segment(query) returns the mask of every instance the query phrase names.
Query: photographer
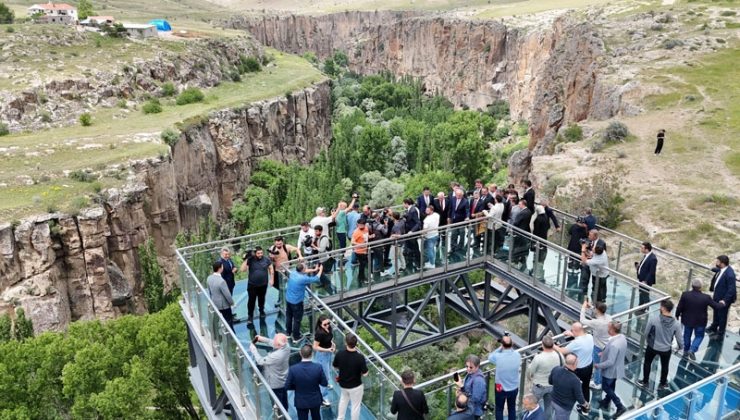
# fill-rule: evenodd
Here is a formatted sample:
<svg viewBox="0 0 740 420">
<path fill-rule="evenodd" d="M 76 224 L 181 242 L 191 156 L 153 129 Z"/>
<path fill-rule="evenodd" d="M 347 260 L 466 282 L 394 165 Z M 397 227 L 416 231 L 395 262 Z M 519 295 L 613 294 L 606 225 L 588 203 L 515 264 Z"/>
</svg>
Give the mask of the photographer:
<svg viewBox="0 0 740 420">
<path fill-rule="evenodd" d="M 383 212 L 374 212 L 371 219 L 368 220 L 369 242 L 376 242 L 385 239 L 388 233 L 387 222 L 387 218 Z M 372 272 L 374 273 L 382 271 L 385 254 L 385 247 L 377 247 L 377 246 L 371 249 Z"/>
<path fill-rule="evenodd" d="M 383 276 L 391 276 L 398 272 L 405 270 L 405 259 L 401 250 L 401 245 L 394 241 L 394 243 L 390 245 L 389 259 L 391 264 L 389 269 L 380 273 Z M 391 212 L 391 220 L 388 225 L 393 224 L 390 233 L 390 238 L 397 239 L 401 237 L 405 234 L 405 228 L 398 212 Z"/>
<path fill-rule="evenodd" d="M 478 356 L 474 355 L 468 355 L 465 362 L 465 366 L 467 371 L 467 375 L 464 379 L 460 378 L 455 382 L 458 388 L 457 394 L 463 393 L 468 396 L 468 404 L 470 412 L 477 419 L 481 418 L 484 413 L 484 407 L 487 401 L 487 382 L 479 368 L 480 364 L 480 360 Z"/>
<path fill-rule="evenodd" d="M 301 230 L 299 232 L 298 240 L 297 244 L 298 248 L 303 248 L 303 256 L 307 257 L 312 254 L 313 249 L 311 248 L 312 240 L 314 234 L 311 229 L 311 225 L 307 222 L 302 222 L 300 226 L 301 226 Z"/>
<path fill-rule="evenodd" d="M 298 342 L 302 336 L 300 329 L 304 311 L 304 303 L 306 286 L 310 284 L 319 282 L 322 275 L 323 266 L 312 269 L 307 268 L 305 264 L 299 263 L 294 271 L 290 272 L 286 285 L 286 332 L 291 337 L 294 342 Z"/>
<path fill-rule="evenodd" d="M 353 194 L 352 199 L 349 205 L 344 201 L 340 201 L 337 206 L 337 210 L 335 220 L 336 225 L 335 230 L 338 241 L 339 249 L 344 249 L 346 246 L 346 242 L 348 231 L 348 213 L 347 208 L 352 209 L 358 196 L 357 194 Z"/>
<path fill-rule="evenodd" d="M 278 236 L 274 239 L 274 243 L 268 250 L 269 256 L 273 264 L 275 275 L 273 285 L 280 293 L 280 285 L 282 277 L 287 277 L 288 273 L 288 261 L 292 259 L 292 254 L 297 254 L 299 259 L 303 259 L 303 256 L 299 248 L 286 244 L 282 236 Z M 280 303 L 281 299 L 280 294 L 276 305 Z"/>
<path fill-rule="evenodd" d="M 521 363 L 521 357 L 519 353 L 513 349 L 513 342 L 507 331 L 504 336 L 499 341 L 502 345 L 488 356 L 488 360 L 496 366 L 495 371 L 495 411 L 497 420 L 503 420 L 504 406 L 504 402 L 508 410 L 508 419 L 516 419 L 516 399 L 518 394 L 519 380 L 519 370 Z"/>
<path fill-rule="evenodd" d="M 318 262 L 323 269 L 323 273 L 320 281 L 323 288 L 330 294 L 334 293 L 331 281 L 327 275 L 331 275 L 333 271 L 334 259 L 327 253 L 332 250 L 331 241 L 325 233 L 322 225 L 315 225 L 314 230 L 315 235 L 312 239 L 311 247 L 312 249 L 312 255 L 316 256 L 312 263 Z"/>
<path fill-rule="evenodd" d="M 606 243 L 602 240 L 598 238 L 598 231 L 590 230 L 588 240 L 581 240 L 581 267 L 580 286 L 583 296 L 588 296 L 589 279 L 593 277 L 592 286 L 592 294 L 595 295 L 594 301 L 599 302 L 605 302 L 607 293 L 606 280 L 608 276 L 608 257 L 606 251 Z"/>
</svg>

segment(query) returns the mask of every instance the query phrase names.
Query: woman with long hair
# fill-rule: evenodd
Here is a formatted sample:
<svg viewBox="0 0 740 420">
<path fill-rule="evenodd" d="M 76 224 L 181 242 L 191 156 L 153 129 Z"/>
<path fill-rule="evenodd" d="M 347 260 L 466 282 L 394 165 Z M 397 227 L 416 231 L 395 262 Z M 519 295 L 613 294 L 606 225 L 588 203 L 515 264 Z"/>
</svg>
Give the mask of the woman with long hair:
<svg viewBox="0 0 740 420">
<path fill-rule="evenodd" d="M 330 371 L 332 361 L 332 357 L 336 349 L 335 343 L 333 341 L 333 331 L 329 316 L 321 314 L 318 318 L 315 328 L 313 348 L 315 352 L 313 360 L 321 365 L 329 383 L 328 387 L 321 387 L 321 391 L 323 400 L 322 405 L 327 406 L 331 406 L 328 400 L 329 390 L 331 387 L 332 377 Z"/>
</svg>

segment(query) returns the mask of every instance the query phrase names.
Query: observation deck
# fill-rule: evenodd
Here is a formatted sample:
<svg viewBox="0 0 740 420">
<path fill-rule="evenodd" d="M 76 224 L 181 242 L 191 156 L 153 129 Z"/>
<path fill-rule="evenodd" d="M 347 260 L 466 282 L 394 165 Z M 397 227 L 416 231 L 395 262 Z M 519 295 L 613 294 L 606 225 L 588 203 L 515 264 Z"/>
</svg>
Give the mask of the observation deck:
<svg viewBox="0 0 740 420">
<path fill-rule="evenodd" d="M 555 211 L 563 229 L 544 240 L 504 222 L 496 224 L 507 232 L 502 243 L 489 238 L 492 231 L 485 230 L 479 242 L 473 236 L 482 219 L 442 227 L 434 263 L 426 261 L 422 246 L 416 271 L 408 260 L 403 270 L 402 249 L 408 241 L 422 242 L 425 231 L 368 243 L 366 279 L 360 279 L 359 265 L 351 263 L 351 247 L 317 255 L 311 259 L 334 258 L 334 270 L 321 285 L 313 285 L 307 292 L 302 332 L 311 331 L 317 317 L 324 314 L 332 320 L 336 348 L 343 349 L 345 334 L 363 335 L 370 340 L 359 339 L 358 348 L 368 360 L 369 375 L 365 379 L 362 419 L 394 419 L 389 409 L 392 393 L 400 388 L 400 376 L 384 359 L 480 328 L 497 339 L 510 329 L 515 346 L 522 355 L 519 401 L 532 387 L 524 373 L 548 333 L 562 344 L 567 339 L 562 332 L 579 319 L 583 294 L 579 286 L 579 269 L 568 262 L 579 257 L 563 247 L 568 229 L 575 221 L 575 216 Z M 246 283 L 243 273 L 238 273 L 234 295 L 237 306 L 235 332 L 231 331 L 211 300 L 204 285 L 222 246 L 231 248 L 237 260 L 243 251 L 258 245 L 267 250 L 276 236 L 283 236 L 286 244 L 297 244 L 300 227 L 289 227 L 240 237 L 184 247 L 177 250 L 182 296 L 180 303 L 188 329 L 191 380 L 209 418 L 269 419 L 296 418 L 294 408 L 287 410 L 279 403 L 247 349 L 253 335 L 271 336 L 284 330 L 285 303 L 277 303 L 279 294 L 284 296 L 285 281 L 281 282 L 282 291 L 269 287 L 266 306 L 267 317 L 246 325 Z M 656 419 L 740 419 L 740 352 L 733 349 L 740 336 L 729 331 L 722 341 L 705 338 L 693 361 L 673 351 L 670 358 L 669 389 L 657 391 L 657 369 L 654 365 L 648 388 L 637 385 L 644 358 L 647 319 L 658 314 L 660 302 L 671 297 L 657 289 L 637 285 L 633 263 L 641 259 L 640 240 L 600 226 L 600 238 L 606 241 L 611 264 L 605 290 L 591 290 L 588 296 L 603 295 L 612 319 L 621 321 L 628 340 L 627 375 L 617 383 L 617 393 L 630 411 L 619 418 Z M 684 281 L 687 290 L 693 278 L 701 278 L 707 286 L 713 274 L 706 266 L 656 247 L 652 248 L 659 260 L 657 284 L 663 284 L 668 279 Z M 445 418 L 454 406 L 453 372 L 439 372 L 439 376 L 415 385 L 427 395 L 432 419 Z M 574 411 L 570 418 L 614 418 L 606 411 L 599 410 L 594 402 L 603 398 L 602 391 L 592 391 L 592 409 L 587 417 Z M 330 397 L 331 407 L 322 408 L 322 419 L 336 419 L 340 388 L 335 382 Z M 485 360 L 480 366 L 488 384 L 490 405 L 493 401 L 494 368 Z M 391 273 L 374 269 L 374 262 L 387 259 L 396 268 Z M 282 268 L 291 271 L 300 261 L 290 261 Z"/>
</svg>

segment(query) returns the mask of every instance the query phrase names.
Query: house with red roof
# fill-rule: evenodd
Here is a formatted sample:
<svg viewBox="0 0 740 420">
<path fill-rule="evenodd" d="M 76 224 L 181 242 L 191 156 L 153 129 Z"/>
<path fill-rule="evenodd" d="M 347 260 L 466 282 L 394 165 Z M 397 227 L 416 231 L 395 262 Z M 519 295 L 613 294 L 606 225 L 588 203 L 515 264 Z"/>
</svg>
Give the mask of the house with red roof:
<svg viewBox="0 0 740 420">
<path fill-rule="evenodd" d="M 77 9 L 75 7 L 65 3 L 53 3 L 49 2 L 44 4 L 35 4 L 28 8 L 28 12 L 29 16 L 35 17 L 36 22 L 43 23 L 50 23 L 73 24 L 78 21 Z"/>
</svg>

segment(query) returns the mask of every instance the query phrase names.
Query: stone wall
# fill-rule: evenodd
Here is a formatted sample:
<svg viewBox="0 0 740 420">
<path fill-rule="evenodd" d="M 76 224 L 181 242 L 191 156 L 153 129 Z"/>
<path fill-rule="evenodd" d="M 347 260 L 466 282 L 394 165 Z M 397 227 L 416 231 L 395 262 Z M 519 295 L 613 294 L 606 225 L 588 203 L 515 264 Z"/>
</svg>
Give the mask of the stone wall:
<svg viewBox="0 0 740 420">
<path fill-rule="evenodd" d="M 25 219 L 18 225 L 0 224 L 0 312 L 10 312 L 15 306 L 22 306 L 34 324 L 35 332 L 64 330 L 71 321 L 83 319 L 109 319 L 127 313 L 145 312 L 137 248 L 150 237 L 155 241 L 160 263 L 170 284 L 176 277 L 174 240 L 179 231 L 196 228 L 199 215 L 210 214 L 223 217 L 235 199 L 241 196 L 249 181 L 254 163 L 263 158 L 306 164 L 330 144 L 331 132 L 330 85 L 328 81 L 292 94 L 290 99 L 282 98 L 251 104 L 242 108 L 221 110 L 183 128 L 181 138 L 173 148 L 171 156 L 161 160 L 157 158 L 133 163 L 137 179 L 122 188 L 109 190 L 103 204 L 74 216 L 56 213 Z"/>
</svg>

